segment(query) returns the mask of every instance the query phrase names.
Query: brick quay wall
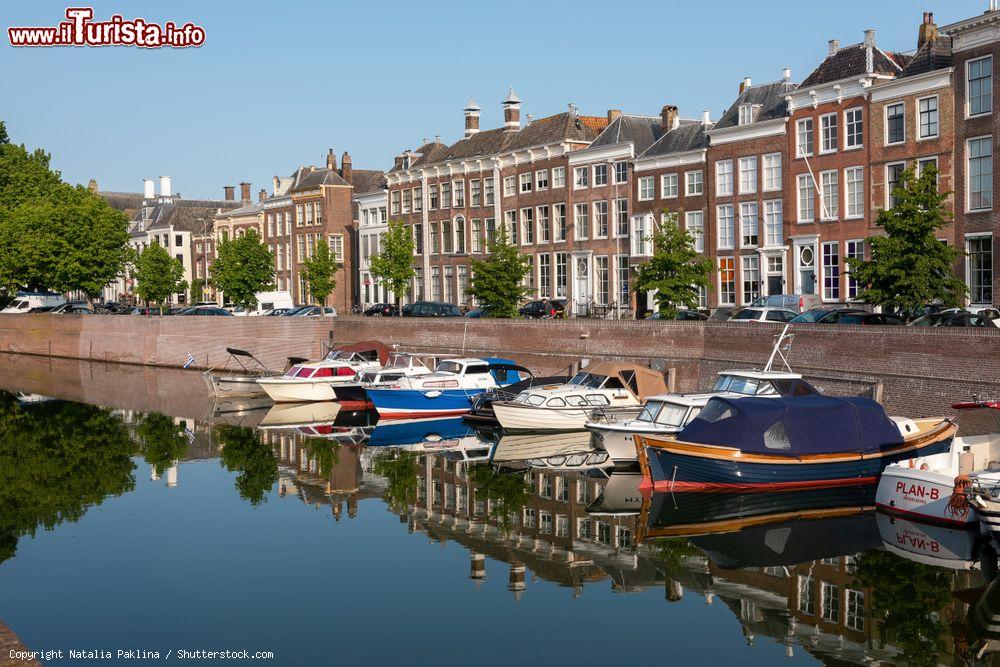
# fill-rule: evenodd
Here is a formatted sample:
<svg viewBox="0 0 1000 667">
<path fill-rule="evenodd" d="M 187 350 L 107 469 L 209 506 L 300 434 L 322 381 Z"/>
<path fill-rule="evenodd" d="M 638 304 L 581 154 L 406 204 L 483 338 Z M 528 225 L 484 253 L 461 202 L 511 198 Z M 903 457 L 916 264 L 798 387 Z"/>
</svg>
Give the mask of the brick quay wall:
<svg viewBox="0 0 1000 667">
<path fill-rule="evenodd" d="M 509 357 L 541 373 L 555 372 L 583 359 L 613 358 L 660 364 L 675 369 L 677 390 L 705 389 L 718 369 L 764 365 L 782 325 L 738 322 L 689 322 L 572 320 L 552 321 L 340 317 L 336 319 L 100 316 L 36 315 L 0 315 L 0 352 L 176 368 L 193 356 L 195 369 L 224 364 L 227 346 L 250 350 L 272 367 L 283 367 L 288 356 L 317 358 L 331 346 L 372 339 L 410 351 Z M 892 412 L 913 416 L 947 413 L 949 404 L 978 395 L 1000 396 L 1000 329 L 958 329 L 797 325 L 790 355 L 792 367 L 829 393 L 867 393 L 880 383 L 883 401 Z"/>
</svg>

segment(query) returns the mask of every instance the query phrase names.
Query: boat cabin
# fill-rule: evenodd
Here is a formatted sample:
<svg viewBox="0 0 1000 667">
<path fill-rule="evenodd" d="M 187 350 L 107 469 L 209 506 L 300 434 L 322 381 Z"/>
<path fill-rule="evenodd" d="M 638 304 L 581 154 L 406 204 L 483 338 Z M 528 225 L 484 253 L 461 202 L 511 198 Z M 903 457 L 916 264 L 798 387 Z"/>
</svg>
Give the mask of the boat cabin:
<svg viewBox="0 0 1000 667">
<path fill-rule="evenodd" d="M 325 362 L 338 361 L 350 363 L 355 363 L 385 365 L 390 355 L 390 349 L 382 343 L 375 341 L 365 341 L 336 348 L 330 351 L 325 358 Z"/>
<path fill-rule="evenodd" d="M 510 360 L 495 358 L 450 358 L 441 360 L 437 365 L 433 373 L 411 378 L 422 389 L 449 389 L 485 387 L 497 385 L 502 386 L 520 381 L 522 373 L 528 370 Z"/>
<path fill-rule="evenodd" d="M 556 409 L 571 407 L 596 407 L 629 404 L 636 405 L 647 396 L 666 392 L 663 375 L 651 369 L 629 362 L 599 362 L 584 368 L 564 385 L 548 385 L 536 387 L 523 391 L 515 398 L 515 402 L 532 406 Z"/>
<path fill-rule="evenodd" d="M 802 396 L 820 393 L 811 384 L 802 379 L 801 375 L 791 372 L 744 370 L 727 370 L 719 373 L 715 384 L 712 389 L 712 393 L 728 393 L 749 396 Z"/>
<path fill-rule="evenodd" d="M 635 421 L 647 423 L 662 427 L 679 429 L 698 416 L 708 399 L 707 395 L 694 395 L 668 394 L 649 397 Z"/>
</svg>

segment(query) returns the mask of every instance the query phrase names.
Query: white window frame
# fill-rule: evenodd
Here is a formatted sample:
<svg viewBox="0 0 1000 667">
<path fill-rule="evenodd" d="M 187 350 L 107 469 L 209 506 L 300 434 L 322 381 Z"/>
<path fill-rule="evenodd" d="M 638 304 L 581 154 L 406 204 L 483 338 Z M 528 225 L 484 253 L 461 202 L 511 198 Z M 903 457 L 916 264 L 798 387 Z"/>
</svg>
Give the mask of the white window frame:
<svg viewBox="0 0 1000 667">
<path fill-rule="evenodd" d="M 549 183 L 548 170 L 544 169 L 535 171 L 535 191 L 543 191 L 548 189 Z"/>
<path fill-rule="evenodd" d="M 796 134 L 796 158 L 811 157 L 814 155 L 816 148 L 816 124 L 814 118 L 810 117 L 797 120 L 795 128 Z M 812 150 L 805 152 L 802 140 L 804 131 L 802 128 L 808 124 L 809 128 L 808 134 L 811 138 Z"/>
<path fill-rule="evenodd" d="M 716 196 L 733 196 L 735 184 L 734 181 L 735 176 L 734 171 L 734 164 L 732 159 L 717 160 L 715 164 L 716 180 Z M 722 177 L 724 173 L 722 169 L 724 166 L 728 167 L 727 173 L 728 177 L 728 188 L 723 189 L 724 183 Z"/>
<path fill-rule="evenodd" d="M 591 233 L 591 238 L 596 239 L 605 239 L 610 236 L 611 224 L 611 219 L 610 206 L 608 200 L 599 200 L 591 202 L 590 222 L 593 226 Z M 605 226 L 605 230 L 602 234 L 598 226 L 599 215 L 598 210 L 600 204 L 603 204 L 603 211 Z"/>
<path fill-rule="evenodd" d="M 754 201 L 752 202 L 740 202 L 739 207 L 739 236 L 740 248 L 756 248 L 760 246 L 760 212 L 758 203 Z M 753 221 L 755 241 L 747 241 L 748 236 L 746 222 Z M 748 213 L 752 210 L 752 216 Z"/>
<path fill-rule="evenodd" d="M 503 180 L 503 196 L 506 197 L 515 196 L 517 192 L 517 178 L 514 176 L 506 176 Z"/>
<path fill-rule="evenodd" d="M 890 169 L 901 165 L 905 171 L 906 165 L 905 161 L 893 161 L 885 165 L 884 179 L 885 201 L 885 210 L 891 210 L 891 206 L 892 188 L 890 188 L 890 181 L 889 177 Z"/>
<path fill-rule="evenodd" d="M 864 167 L 860 166 L 852 166 L 844 169 L 843 179 L 844 187 L 844 219 L 859 219 L 864 218 L 865 212 L 865 196 Z M 853 172 L 860 172 L 860 183 L 857 201 L 854 203 L 856 212 L 852 212 L 851 185 L 849 174 Z"/>
<path fill-rule="evenodd" d="M 828 154 L 837 152 L 839 145 L 839 117 L 837 113 L 833 112 L 819 116 L 820 140 L 818 154 Z M 832 147 L 827 147 L 827 130 L 832 128 L 833 136 L 831 137 L 833 141 Z M 815 135 L 814 137 L 814 150 L 815 148 Z"/>
<path fill-rule="evenodd" d="M 583 166 L 579 167 L 575 167 L 573 171 L 573 190 L 580 190 L 589 188 L 590 180 L 590 168 L 587 166 Z"/>
<path fill-rule="evenodd" d="M 819 244 L 818 268 L 820 269 L 819 276 L 819 288 L 821 300 L 826 303 L 835 303 L 840 302 L 844 286 L 844 276 L 841 250 L 839 241 L 824 241 Z M 836 294 L 827 295 L 827 275 L 826 252 L 827 247 L 831 247 L 835 248 L 837 262 L 836 266 L 838 273 L 838 282 Z"/>
<path fill-rule="evenodd" d="M 533 192 L 533 174 L 530 172 L 526 172 L 518 175 L 518 188 L 517 192 L 520 194 L 527 194 Z"/>
<path fill-rule="evenodd" d="M 736 213 L 734 204 L 721 204 L 716 206 L 717 250 L 733 250 L 735 247 L 736 223 Z M 728 240 L 724 240 L 723 233 L 724 228 L 723 223 L 723 218 L 727 218 L 729 222 L 726 228 L 729 231 Z M 728 208 L 728 215 L 724 216 L 721 211 Z"/>
<path fill-rule="evenodd" d="M 678 197 L 678 179 L 676 173 L 667 173 L 661 175 L 660 181 L 661 197 L 663 199 Z M 672 179 L 672 187 L 668 184 Z"/>
<path fill-rule="evenodd" d="M 967 138 L 965 144 L 965 155 L 963 168 L 965 171 L 965 209 L 967 213 L 976 213 L 993 210 L 993 189 L 992 182 L 996 176 L 993 173 L 993 162 L 995 159 L 995 153 L 992 135 L 984 135 L 980 136 Z M 969 149 L 971 142 L 983 140 L 987 139 L 991 149 L 990 162 L 992 176 L 990 180 L 991 186 L 990 206 L 986 208 L 979 208 L 973 209 L 971 206 L 971 193 L 970 162 L 971 158 Z"/>
<path fill-rule="evenodd" d="M 820 221 L 824 222 L 837 221 L 840 217 L 840 172 L 837 170 L 825 170 L 820 172 L 820 184 L 822 188 L 822 192 L 820 195 L 821 208 L 820 213 Z M 836 207 L 835 211 L 831 212 L 832 207 L 827 204 L 828 192 L 823 177 L 834 176 L 836 188 L 836 196 L 832 198 L 832 203 Z"/>
<path fill-rule="evenodd" d="M 763 180 L 761 187 L 761 192 L 769 192 L 780 191 L 782 188 L 782 153 L 771 153 L 763 155 L 761 159 Z M 773 179 L 774 184 L 770 187 L 768 186 L 769 180 L 768 173 L 770 172 L 777 177 Z"/>
<path fill-rule="evenodd" d="M 812 223 L 816 220 L 816 209 L 817 185 L 813 176 L 810 172 L 797 175 L 795 184 L 796 194 L 796 218 L 797 224 Z M 803 208 L 802 193 L 802 183 L 803 179 L 808 179 L 811 184 L 812 195 L 810 204 L 811 216 L 806 218 L 802 217 Z"/>
<path fill-rule="evenodd" d="M 694 211 L 689 211 L 685 212 L 685 229 L 693 239 L 693 249 L 699 253 L 704 253 L 704 213 L 701 209 Z M 692 233 L 692 224 L 697 232 Z M 693 224 L 696 219 L 697 222 Z"/>
<path fill-rule="evenodd" d="M 884 132 L 883 141 L 885 146 L 896 146 L 905 144 L 906 140 L 906 120 L 905 116 L 906 108 L 905 102 L 901 101 L 894 102 L 884 105 Z M 903 137 L 898 141 L 890 141 L 889 134 L 889 110 L 896 107 L 902 107 L 902 119 Z"/>
<path fill-rule="evenodd" d="M 964 269 L 966 286 L 969 286 L 969 295 L 971 304 L 982 305 L 993 305 L 971 301 L 972 289 L 970 257 L 968 252 L 970 240 L 990 239 L 992 273 L 994 274 L 991 278 L 995 277 L 996 268 L 995 267 L 995 262 L 992 258 L 995 254 L 994 250 L 993 232 L 982 232 L 978 233 L 967 233 L 964 238 L 964 247 L 962 248 L 964 255 Z M 992 285 L 989 291 L 993 292 Z M 996 299 L 995 294 L 992 299 Z"/>
<path fill-rule="evenodd" d="M 965 66 L 965 89 L 966 95 L 965 110 L 966 118 L 974 118 L 987 116 L 993 114 L 993 72 L 992 55 L 988 55 L 981 57 L 968 60 Z M 990 60 L 991 62 L 989 69 L 990 73 L 990 85 L 989 89 L 990 109 L 987 111 L 974 114 L 971 111 L 971 98 L 969 97 L 970 71 L 972 64 L 985 60 Z"/>
<path fill-rule="evenodd" d="M 739 180 L 739 194 L 753 194 L 757 192 L 759 184 L 759 177 L 758 173 L 759 163 L 757 155 L 738 158 Z M 752 168 L 744 168 L 748 165 L 752 165 Z M 745 183 L 744 176 L 748 177 Z"/>
<path fill-rule="evenodd" d="M 930 95 L 917 98 L 915 106 L 916 110 L 915 117 L 915 134 L 917 141 L 922 141 L 940 138 L 941 126 L 940 101 L 939 95 Z M 934 134 L 922 135 L 922 118 L 921 105 L 924 101 L 935 100 L 934 120 L 937 130 Z"/>
<path fill-rule="evenodd" d="M 777 247 L 782 245 L 784 236 L 783 219 L 783 200 L 777 199 L 764 201 L 763 226 L 764 247 Z M 773 219 L 777 217 L 777 236 L 775 237 L 769 231 L 773 224 Z"/>
<path fill-rule="evenodd" d="M 736 306 L 736 296 L 739 283 L 736 258 L 732 256 L 721 256 L 717 258 L 717 271 L 718 275 L 717 286 L 719 298 L 719 306 Z M 733 277 L 732 286 L 732 300 L 723 300 L 722 281 L 723 274 L 722 267 L 722 261 L 732 262 L 732 267 L 731 269 Z"/>
<path fill-rule="evenodd" d="M 864 148 L 864 125 L 866 121 L 863 107 L 859 106 L 844 110 L 843 115 L 844 130 L 843 145 L 843 150 L 858 150 Z M 854 144 L 849 143 L 851 138 L 850 123 L 848 119 L 848 114 L 861 113 L 861 124 L 860 143 Z"/>
<path fill-rule="evenodd" d="M 704 174 L 703 170 L 693 170 L 685 172 L 685 190 L 686 196 L 699 196 L 704 194 Z M 693 179 L 696 175 L 698 180 Z M 698 186 L 695 188 L 691 187 L 693 186 Z"/>
<path fill-rule="evenodd" d="M 565 187 L 566 181 L 566 169 L 563 165 L 559 167 L 554 167 L 551 171 L 551 187 L 552 189 Z"/>
<path fill-rule="evenodd" d="M 599 163 L 592 166 L 591 182 L 594 187 L 603 187 L 607 185 L 611 182 L 611 177 L 609 173 L 608 164 L 606 163 Z M 602 168 L 603 176 L 603 182 L 599 182 L 598 172 L 598 168 Z"/>
<path fill-rule="evenodd" d="M 638 180 L 638 201 L 650 201 L 654 199 L 655 195 L 655 176 L 641 176 Z"/>
</svg>

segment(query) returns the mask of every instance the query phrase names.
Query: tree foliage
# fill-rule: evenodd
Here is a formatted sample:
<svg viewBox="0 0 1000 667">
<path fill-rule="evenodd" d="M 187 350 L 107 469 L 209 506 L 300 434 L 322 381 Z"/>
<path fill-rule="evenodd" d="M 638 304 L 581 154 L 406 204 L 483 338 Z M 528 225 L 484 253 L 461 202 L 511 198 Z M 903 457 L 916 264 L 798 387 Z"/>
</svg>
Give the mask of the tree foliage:
<svg viewBox="0 0 1000 667">
<path fill-rule="evenodd" d="M 136 291 L 139 296 L 147 302 L 152 302 L 163 304 L 169 296 L 184 289 L 185 285 L 183 278 L 184 272 L 182 263 L 176 258 L 171 256 L 168 251 L 157 243 L 153 243 L 144 249 L 138 256 L 134 269 L 137 283 Z"/>
<path fill-rule="evenodd" d="M 4 121 L 0 120 L 0 145 L 9 144 L 9 139 Z"/>
<path fill-rule="evenodd" d="M 224 293 L 227 301 L 249 309 L 255 308 L 257 302 L 256 293 L 272 289 L 274 278 L 274 258 L 255 230 L 250 230 L 243 236 L 222 241 L 217 247 L 217 257 L 210 268 L 210 275 L 214 285 Z"/>
<path fill-rule="evenodd" d="M 396 298 L 397 307 L 402 297 L 406 292 L 415 273 L 412 263 L 415 250 L 415 243 L 410 228 L 401 220 L 393 220 L 388 222 L 388 230 L 383 236 L 381 242 L 381 252 L 371 257 L 369 269 L 370 274 L 392 291 Z"/>
<path fill-rule="evenodd" d="M 127 259 L 128 223 L 125 215 L 113 209 L 102 199 L 85 188 L 62 183 L 59 172 L 50 169 L 50 156 L 39 148 L 29 153 L 25 147 L 9 143 L 3 128 L 0 139 L 0 287 L 12 291 L 24 288 L 53 290 L 63 292 L 80 290 L 91 296 L 99 294 L 103 287 L 123 273 Z"/>
<path fill-rule="evenodd" d="M 183 426 L 174 422 L 171 417 L 158 413 L 150 413 L 141 417 L 136 428 L 136 435 L 140 442 L 143 457 L 148 464 L 152 466 L 158 475 L 161 475 L 187 452 L 188 441 L 183 432 Z"/>
<path fill-rule="evenodd" d="M 304 261 L 304 275 L 311 294 L 317 305 L 321 306 L 325 305 L 326 299 L 333 291 L 337 284 L 335 274 L 341 267 L 330 251 L 328 243 L 320 241 L 317 245 L 313 256 Z"/>
<path fill-rule="evenodd" d="M 418 457 L 414 452 L 402 451 L 390 451 L 374 460 L 373 467 L 374 473 L 385 478 L 387 482 L 383 498 L 392 512 L 402 513 L 408 510 L 409 506 L 416 502 L 417 495 L 419 466 Z"/>
<path fill-rule="evenodd" d="M 905 170 L 892 194 L 895 201 L 894 208 L 879 212 L 875 223 L 884 229 L 886 235 L 868 237 L 872 259 L 848 258 L 852 276 L 861 286 L 859 297 L 864 302 L 880 306 L 891 312 L 908 312 L 918 310 L 929 302 L 938 301 L 949 306 L 960 306 L 968 290 L 965 283 L 955 275 L 955 266 L 960 254 L 957 249 L 939 241 L 937 232 L 952 218 L 946 204 L 949 193 L 938 193 L 936 168 L 928 165 L 917 179 L 912 168 Z"/>
<path fill-rule="evenodd" d="M 60 524 L 79 520 L 91 506 L 101 504 L 106 497 L 124 494 L 135 487 L 132 456 L 137 449 L 125 425 L 108 410 L 94 406 L 53 401 L 21 407 L 11 394 L 0 392 L 0 562 L 13 557 L 19 537 L 34 534 L 39 526 L 49 530 Z"/>
<path fill-rule="evenodd" d="M 490 508 L 490 517 L 494 519 L 500 532 L 505 534 L 510 532 L 514 525 L 516 516 L 520 513 L 531 497 L 531 490 L 524 477 L 524 471 L 499 468 L 485 464 L 477 464 L 470 469 L 470 478 L 476 486 L 476 497 L 487 501 Z"/>
<path fill-rule="evenodd" d="M 530 290 L 522 284 L 530 268 L 527 258 L 510 242 L 506 225 L 500 225 L 493 240 L 488 247 L 488 253 L 485 259 L 472 261 L 473 278 L 468 293 L 476 298 L 488 316 L 502 318 L 518 318 L 518 307 Z"/>
<path fill-rule="evenodd" d="M 278 480 L 278 471 L 277 462 L 270 447 L 260 441 L 257 433 L 252 429 L 227 425 L 215 426 L 215 438 L 222 448 L 220 456 L 221 463 L 228 471 L 238 473 L 235 481 L 235 485 L 241 497 L 248 501 L 254 506 L 266 501 L 266 495 Z"/>
<path fill-rule="evenodd" d="M 677 213 L 664 211 L 669 218 L 654 229 L 652 237 L 653 253 L 650 261 L 640 266 L 633 288 L 637 293 L 656 289 L 655 298 L 659 312 L 666 319 L 674 319 L 679 307 L 698 308 L 699 288 L 710 288 L 710 276 L 713 271 L 712 262 L 694 249 L 694 240 L 688 232 L 679 226 Z"/>
</svg>

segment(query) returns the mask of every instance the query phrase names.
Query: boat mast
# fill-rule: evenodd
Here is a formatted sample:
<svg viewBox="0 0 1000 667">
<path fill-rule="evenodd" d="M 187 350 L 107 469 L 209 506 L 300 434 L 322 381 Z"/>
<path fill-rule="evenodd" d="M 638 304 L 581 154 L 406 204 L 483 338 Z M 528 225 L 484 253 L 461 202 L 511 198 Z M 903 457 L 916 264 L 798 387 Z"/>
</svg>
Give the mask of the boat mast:
<svg viewBox="0 0 1000 667">
<path fill-rule="evenodd" d="M 787 323 L 780 335 L 774 337 L 775 341 L 770 356 L 764 369 L 765 373 L 771 371 L 776 357 L 779 357 L 784 364 L 785 370 L 792 373 L 792 371 L 785 353 L 790 350 L 794 334 L 788 334 L 790 326 Z"/>
</svg>

